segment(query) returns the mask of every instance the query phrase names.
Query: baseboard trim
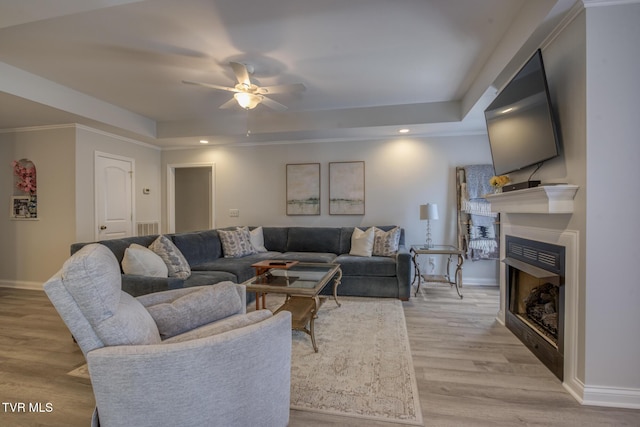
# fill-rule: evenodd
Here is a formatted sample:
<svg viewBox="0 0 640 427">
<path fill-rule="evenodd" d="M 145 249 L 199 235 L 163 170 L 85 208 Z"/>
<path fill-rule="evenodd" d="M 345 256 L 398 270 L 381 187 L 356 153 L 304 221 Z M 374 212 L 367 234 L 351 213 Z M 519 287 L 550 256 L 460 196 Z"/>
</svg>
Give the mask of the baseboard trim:
<svg viewBox="0 0 640 427">
<path fill-rule="evenodd" d="M 0 287 L 17 289 L 32 290 L 36 290 L 43 291 L 43 283 L 38 282 L 16 281 L 6 281 L 0 280 Z"/>
<path fill-rule="evenodd" d="M 621 408 L 632 409 L 640 409 L 640 389 L 615 388 L 609 387 L 587 386 L 584 389 L 583 398 L 581 404 L 589 406 L 597 406 Z"/>
<path fill-rule="evenodd" d="M 481 278 L 475 278 L 471 277 L 473 278 L 464 278 L 462 283 L 464 288 L 464 286 L 487 286 L 498 287 L 499 285 L 496 280 L 497 279 Z"/>
</svg>

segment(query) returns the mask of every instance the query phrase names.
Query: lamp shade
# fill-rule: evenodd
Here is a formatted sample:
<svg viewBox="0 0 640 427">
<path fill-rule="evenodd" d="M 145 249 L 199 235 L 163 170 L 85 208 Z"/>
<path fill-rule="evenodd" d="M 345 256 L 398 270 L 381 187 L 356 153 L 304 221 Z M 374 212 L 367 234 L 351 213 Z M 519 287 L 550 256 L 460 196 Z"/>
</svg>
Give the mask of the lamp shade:
<svg viewBox="0 0 640 427">
<path fill-rule="evenodd" d="M 420 205 L 420 219 L 423 220 L 435 220 L 439 219 L 437 204 L 432 203 L 428 203 L 425 205 Z"/>
</svg>

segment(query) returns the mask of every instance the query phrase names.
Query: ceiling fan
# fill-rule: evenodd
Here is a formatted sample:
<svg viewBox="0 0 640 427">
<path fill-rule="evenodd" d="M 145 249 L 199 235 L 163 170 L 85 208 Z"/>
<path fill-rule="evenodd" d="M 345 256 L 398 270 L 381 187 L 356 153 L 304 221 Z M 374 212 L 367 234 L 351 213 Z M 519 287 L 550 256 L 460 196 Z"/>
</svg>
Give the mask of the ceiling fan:
<svg viewBox="0 0 640 427">
<path fill-rule="evenodd" d="M 237 103 L 243 108 L 248 110 L 253 108 L 262 103 L 266 106 L 278 111 L 283 111 L 287 109 L 286 106 L 267 97 L 266 95 L 281 93 L 291 93 L 302 92 L 307 88 L 301 83 L 287 84 L 281 85 L 260 87 L 252 83 L 250 79 L 250 75 L 253 71 L 252 67 L 236 62 L 230 62 L 230 65 L 233 70 L 238 82 L 234 87 L 227 87 L 208 83 L 189 81 L 183 81 L 183 83 L 197 85 L 219 90 L 234 92 L 233 98 L 222 105 L 218 108 L 229 108 Z"/>
</svg>

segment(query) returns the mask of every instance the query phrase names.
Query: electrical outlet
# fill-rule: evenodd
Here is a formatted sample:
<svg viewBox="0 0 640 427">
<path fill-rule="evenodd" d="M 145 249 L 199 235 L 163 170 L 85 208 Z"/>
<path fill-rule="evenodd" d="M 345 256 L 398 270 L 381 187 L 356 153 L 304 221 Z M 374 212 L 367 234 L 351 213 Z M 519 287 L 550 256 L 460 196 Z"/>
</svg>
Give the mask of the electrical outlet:
<svg viewBox="0 0 640 427">
<path fill-rule="evenodd" d="M 435 272 L 435 257 L 430 256 L 429 258 L 428 256 L 428 270 L 429 274 L 434 274 Z"/>
<path fill-rule="evenodd" d="M 232 217 L 239 217 L 239 209 L 229 209 L 229 216 Z"/>
</svg>

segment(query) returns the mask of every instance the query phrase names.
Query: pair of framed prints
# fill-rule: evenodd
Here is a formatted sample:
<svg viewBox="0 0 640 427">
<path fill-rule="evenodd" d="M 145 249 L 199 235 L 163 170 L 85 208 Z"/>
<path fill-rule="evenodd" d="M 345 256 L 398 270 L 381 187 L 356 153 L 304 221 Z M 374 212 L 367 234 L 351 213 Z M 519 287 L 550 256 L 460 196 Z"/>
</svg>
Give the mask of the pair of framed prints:
<svg viewBox="0 0 640 427">
<path fill-rule="evenodd" d="M 329 162 L 329 215 L 365 215 L 365 161 L 351 161 L 349 162 Z M 321 215 L 321 167 L 320 163 L 303 163 L 301 164 L 286 164 L 286 215 Z"/>
</svg>

